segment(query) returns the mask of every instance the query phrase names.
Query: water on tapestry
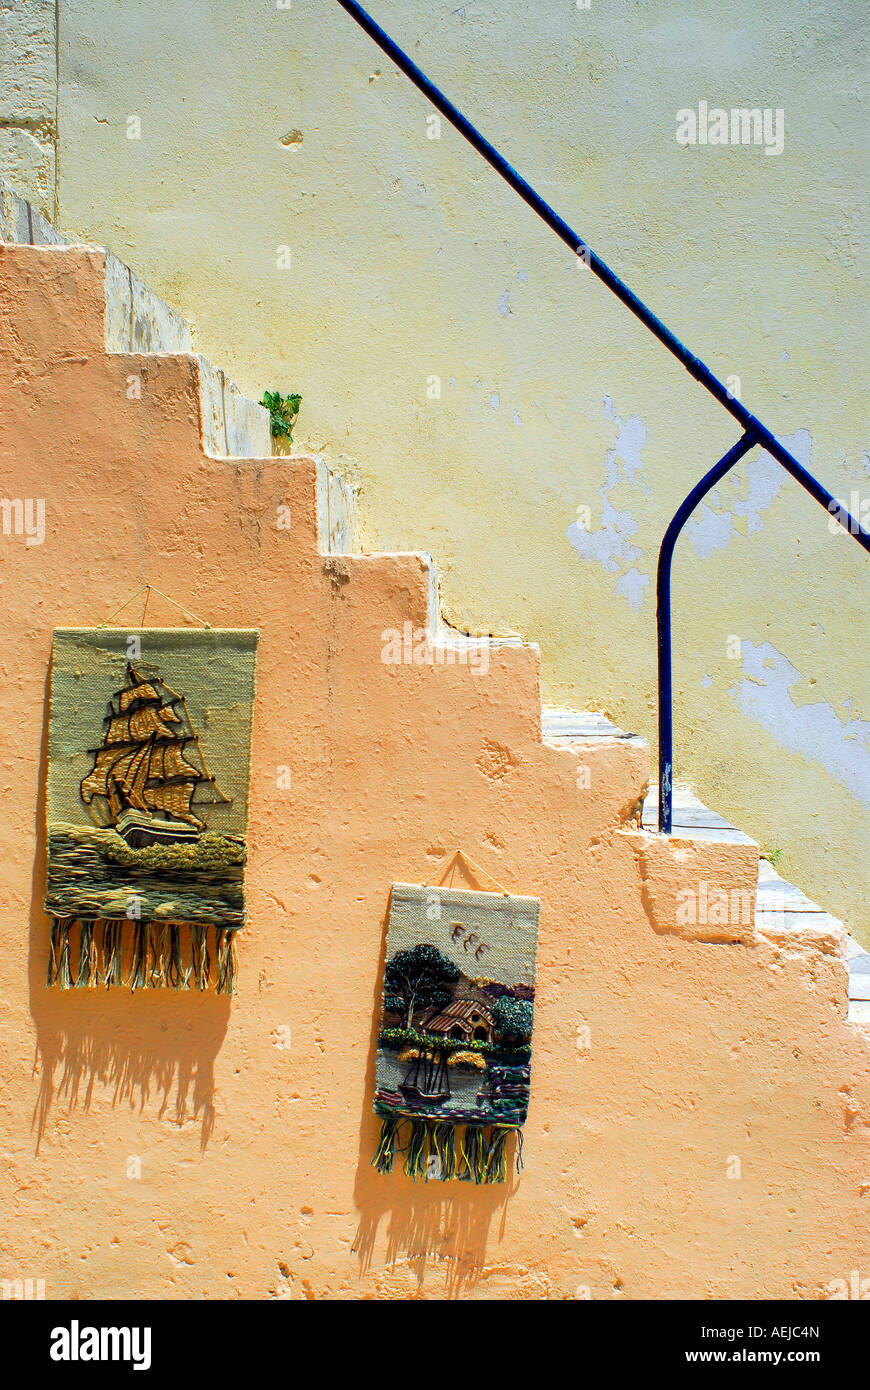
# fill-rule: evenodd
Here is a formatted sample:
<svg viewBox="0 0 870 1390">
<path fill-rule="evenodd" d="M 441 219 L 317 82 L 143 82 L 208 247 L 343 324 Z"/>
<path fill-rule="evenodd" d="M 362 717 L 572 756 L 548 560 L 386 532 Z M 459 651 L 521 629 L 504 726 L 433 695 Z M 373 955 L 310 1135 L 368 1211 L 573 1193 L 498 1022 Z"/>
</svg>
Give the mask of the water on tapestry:
<svg viewBox="0 0 870 1390">
<path fill-rule="evenodd" d="M 45 908 L 52 920 L 48 982 L 63 987 L 111 985 L 233 991 L 234 934 L 245 922 L 244 878 L 257 632 L 246 630 L 121 630 L 101 628 L 56 630 L 53 643 L 47 793 L 47 874 Z"/>
<path fill-rule="evenodd" d="M 374 1164 L 380 1172 L 391 1172 L 397 1152 L 403 1155 L 405 1172 L 413 1178 L 460 1179 L 478 1182 L 503 1181 L 507 1173 L 507 1140 L 525 1124 L 529 1098 L 536 952 L 540 902 L 533 898 L 455 888 L 392 885 L 385 963 L 382 1022 L 378 1040 L 374 1109 L 383 1121 Z"/>
</svg>

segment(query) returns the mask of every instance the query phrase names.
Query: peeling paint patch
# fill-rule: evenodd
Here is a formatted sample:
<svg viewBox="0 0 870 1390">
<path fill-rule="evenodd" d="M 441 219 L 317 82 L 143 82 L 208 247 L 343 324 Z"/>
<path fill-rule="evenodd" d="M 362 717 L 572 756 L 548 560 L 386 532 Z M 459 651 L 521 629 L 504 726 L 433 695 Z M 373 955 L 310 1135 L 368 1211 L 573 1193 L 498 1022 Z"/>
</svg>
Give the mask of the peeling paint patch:
<svg viewBox="0 0 870 1390">
<path fill-rule="evenodd" d="M 605 481 L 598 493 L 602 500 L 601 523 L 596 531 L 590 531 L 578 521 L 568 526 L 566 534 L 571 545 L 582 558 L 597 563 L 607 572 L 622 572 L 613 591 L 625 598 L 634 610 L 640 609 L 650 577 L 637 566 L 644 558 L 644 551 L 630 540 L 638 532 L 639 524 L 629 509 L 618 510 L 610 501 L 610 493 L 625 483 L 636 487 L 635 476 L 643 466 L 641 452 L 646 442 L 646 427 L 640 416 L 632 416 L 625 423 L 616 415 L 611 397 L 605 397 L 604 408 L 605 417 L 616 422 L 618 429 L 616 441 L 605 457 Z"/>
<path fill-rule="evenodd" d="M 788 691 L 804 679 L 803 675 L 767 641 L 756 646 L 748 639 L 741 643 L 743 658 L 743 678 L 728 691 L 742 713 L 760 724 L 785 748 L 821 765 L 866 806 L 870 806 L 870 721 L 840 719 L 831 705 L 822 701 L 797 705 Z"/>
<path fill-rule="evenodd" d="M 766 451 L 762 451 L 758 458 L 751 462 L 746 469 L 749 486 L 746 498 L 736 500 L 734 504 L 735 514 L 746 517 L 748 534 L 762 527 L 761 514 L 768 507 L 779 492 L 787 479 L 786 471 Z M 812 448 L 812 440 L 808 430 L 800 429 L 791 436 L 783 438 L 782 442 L 804 467 L 809 467 Z"/>
<path fill-rule="evenodd" d="M 716 551 L 724 549 L 736 533 L 731 516 L 728 512 L 716 512 L 704 501 L 685 525 L 685 534 L 701 558 L 706 558 Z"/>
<path fill-rule="evenodd" d="M 621 460 L 625 476 L 633 485 L 636 473 L 643 465 L 641 450 L 646 442 L 647 433 L 645 424 L 640 416 L 632 416 L 624 424 L 615 411 L 611 397 L 605 397 L 604 408 L 605 418 L 616 421 L 618 433 L 614 447 L 607 453 L 606 462 L 609 482 L 618 481 L 620 476 L 619 460 Z"/>
<path fill-rule="evenodd" d="M 625 597 L 631 608 L 636 611 L 640 609 L 642 605 L 645 591 L 650 582 L 649 576 L 644 574 L 635 567 L 631 567 L 618 581 L 613 591 Z"/>
<path fill-rule="evenodd" d="M 567 535 L 573 547 L 582 558 L 597 561 L 605 571 L 616 571 L 621 567 L 628 568 L 634 560 L 642 558 L 642 551 L 630 543 L 630 537 L 636 533 L 638 525 L 629 511 L 617 511 L 605 497 L 601 525 L 596 532 L 588 532 L 578 523 L 574 523 L 568 528 Z"/>
</svg>

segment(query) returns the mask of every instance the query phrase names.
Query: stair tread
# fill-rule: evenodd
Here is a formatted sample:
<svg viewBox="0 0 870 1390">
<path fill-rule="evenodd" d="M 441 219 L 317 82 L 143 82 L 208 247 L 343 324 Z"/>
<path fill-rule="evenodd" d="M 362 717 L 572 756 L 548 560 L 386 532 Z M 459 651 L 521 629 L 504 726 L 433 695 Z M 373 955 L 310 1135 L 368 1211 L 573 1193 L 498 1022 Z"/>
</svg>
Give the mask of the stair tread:
<svg viewBox="0 0 870 1390">
<path fill-rule="evenodd" d="M 619 728 L 603 714 L 591 711 L 577 711 L 550 706 L 542 706 L 542 737 L 549 743 L 562 744 L 579 741 L 587 742 L 621 740 L 640 746 L 647 746 L 647 741 L 642 737 Z"/>
<path fill-rule="evenodd" d="M 780 933 L 786 931 L 842 934 L 845 957 L 849 968 L 849 1018 L 853 1021 L 870 1021 L 870 953 L 846 932 L 842 922 L 813 901 L 797 886 L 783 879 L 767 860 L 760 858 L 756 896 L 756 927 L 760 930 L 777 928 Z M 604 714 L 545 706 L 542 710 L 542 737 L 546 742 L 558 745 L 619 739 L 640 744 L 646 743 L 641 737 L 623 731 Z M 673 835 L 678 837 L 738 844 L 755 844 L 752 839 L 706 805 L 685 785 L 675 784 L 673 791 Z M 644 829 L 656 832 L 658 821 L 658 783 L 651 783 L 643 806 L 642 823 Z"/>
</svg>

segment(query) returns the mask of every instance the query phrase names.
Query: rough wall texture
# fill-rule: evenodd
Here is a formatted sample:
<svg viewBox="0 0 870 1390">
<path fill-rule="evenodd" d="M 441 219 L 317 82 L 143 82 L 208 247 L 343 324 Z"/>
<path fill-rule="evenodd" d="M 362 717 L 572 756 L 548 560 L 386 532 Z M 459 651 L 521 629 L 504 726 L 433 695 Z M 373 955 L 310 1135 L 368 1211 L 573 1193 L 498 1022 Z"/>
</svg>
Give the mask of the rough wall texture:
<svg viewBox="0 0 870 1390">
<path fill-rule="evenodd" d="M 298 438 L 356 468 L 366 541 L 378 549 L 430 549 L 442 563 L 447 612 L 470 630 L 521 633 L 541 640 L 547 701 L 606 709 L 623 726 L 654 734 L 654 570 L 659 539 L 679 499 L 736 437 L 725 415 L 570 257 L 447 127 L 431 140 L 427 106 L 333 2 L 117 5 L 114 0 L 19 0 L 2 12 L 8 65 L 0 166 L 85 239 L 108 244 L 196 323 L 200 348 L 228 366 L 250 396 L 275 385 L 305 393 Z M 862 318 L 860 82 L 866 21 L 860 6 L 787 0 L 590 5 L 521 0 L 372 0 L 378 17 L 686 341 L 782 435 L 836 495 L 868 511 L 865 421 L 854 382 L 866 357 Z M 866 644 L 860 645 L 862 556 L 770 460 L 752 458 L 712 496 L 681 542 L 675 574 L 678 773 L 768 850 L 785 849 L 781 868 L 868 941 L 865 866 L 870 838 Z M 782 110 L 785 147 L 678 145 L 675 113 L 699 104 Z"/>
<path fill-rule="evenodd" d="M 0 552 L 3 681 L 0 1004 L 4 1181 L 0 1186 L 1 1278 L 45 1278 L 47 1297 L 326 1297 L 347 1296 L 660 1297 L 819 1296 L 866 1265 L 870 1064 L 866 1032 L 846 1022 L 845 967 L 832 942 L 813 950 L 796 939 L 781 947 L 754 933 L 676 929 L 676 893 L 701 881 L 751 895 L 757 862 L 751 846 L 671 844 L 635 831 L 630 817 L 648 772 L 643 748 L 618 742 L 559 749 L 541 744 L 537 655 L 530 647 L 495 648 L 486 675 L 467 666 L 385 665 L 382 632 L 429 621 L 428 567 L 417 555 L 322 556 L 317 552 L 322 470 L 310 458 L 234 462 L 202 452 L 196 357 L 105 354 L 104 256 L 95 250 L 0 248 L 0 466 L 9 496 L 46 498 L 44 544 L 8 535 Z M 216 624 L 260 628 L 250 823 L 249 921 L 240 944 L 240 989 L 233 999 L 164 993 L 47 990 L 43 887 L 47 677 L 52 627 L 101 619 L 141 583 L 152 582 Z M 421 880 L 456 843 L 469 847 L 508 888 L 542 898 L 534 1081 L 523 1174 L 501 1189 L 413 1185 L 400 1174 L 380 1179 L 368 1165 L 376 1133 L 370 1106 L 388 883 Z M 290 766 L 293 787 L 280 791 L 275 771 Z M 140 399 L 127 398 L 131 373 L 142 380 Z"/>
<path fill-rule="evenodd" d="M 650 738 L 655 728 L 654 575 L 659 538 L 679 499 L 737 437 L 726 416 L 573 260 L 447 127 L 431 140 L 427 106 L 334 3 L 178 3 L 58 0 L 60 47 L 55 51 L 55 4 L 22 0 L 6 11 L 9 130 L 0 130 L 0 167 L 86 240 L 108 244 L 196 323 L 200 349 L 227 365 L 251 397 L 273 386 L 305 393 L 298 438 L 356 470 L 365 538 L 374 549 L 430 549 L 442 566 L 447 613 L 470 631 L 518 632 L 541 641 L 547 702 L 602 708 Z M 866 22 L 860 6 L 787 0 L 601 5 L 519 0 L 372 0 L 379 18 L 668 323 L 780 433 L 838 497 L 869 509 L 864 411 L 851 386 L 867 357 L 861 320 L 860 87 Z M 677 773 L 770 851 L 785 850 L 780 869 L 870 942 L 865 866 L 870 841 L 866 644 L 860 643 L 862 556 L 770 459 L 754 457 L 714 493 L 681 542 L 675 570 Z M 782 110 L 785 147 L 678 145 L 675 114 L 699 104 Z"/>
</svg>

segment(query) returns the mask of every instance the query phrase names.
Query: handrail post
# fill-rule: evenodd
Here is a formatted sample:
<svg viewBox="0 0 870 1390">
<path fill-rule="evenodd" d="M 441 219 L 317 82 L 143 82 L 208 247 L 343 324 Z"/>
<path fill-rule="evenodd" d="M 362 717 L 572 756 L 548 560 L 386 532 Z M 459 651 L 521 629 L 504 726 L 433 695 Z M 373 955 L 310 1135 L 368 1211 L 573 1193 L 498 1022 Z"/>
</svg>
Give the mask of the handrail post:
<svg viewBox="0 0 870 1390">
<path fill-rule="evenodd" d="M 678 537 L 698 503 L 716 484 L 760 440 L 751 428 L 695 486 L 676 512 L 665 533 L 659 554 L 657 577 L 658 713 L 659 794 L 659 832 L 667 834 L 672 833 L 673 725 L 671 584 L 672 557 Z"/>
</svg>

